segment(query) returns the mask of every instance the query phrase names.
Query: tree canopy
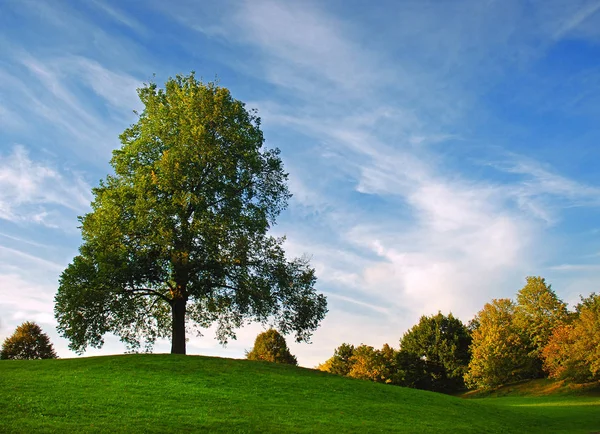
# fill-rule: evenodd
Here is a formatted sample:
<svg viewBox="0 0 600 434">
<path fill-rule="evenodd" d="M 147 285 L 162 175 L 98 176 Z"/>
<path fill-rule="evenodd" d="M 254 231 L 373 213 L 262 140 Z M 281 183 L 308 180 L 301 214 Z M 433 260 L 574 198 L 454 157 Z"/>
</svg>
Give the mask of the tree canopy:
<svg viewBox="0 0 600 434">
<path fill-rule="evenodd" d="M 31 359 L 56 359 L 57 356 L 48 336 L 42 330 L 39 325 L 33 322 L 25 322 L 17 327 L 13 335 L 5 339 L 0 352 L 0 359 L 30 360 Z"/>
<path fill-rule="evenodd" d="M 556 294 L 542 277 L 527 276 L 526 284 L 517 294 L 517 303 L 515 315 L 516 325 L 523 331 L 523 335 L 527 338 L 527 344 L 530 350 L 530 356 L 534 363 L 532 367 L 532 376 L 543 376 L 541 356 L 541 352 L 546 345 L 555 327 L 561 324 L 567 319 L 568 313 L 566 304 L 558 298 Z"/>
<path fill-rule="evenodd" d="M 368 380 L 381 383 L 392 383 L 395 379 L 395 358 L 396 352 L 388 344 L 384 344 L 383 348 L 380 350 L 368 345 L 362 344 L 354 349 L 350 361 L 350 369 L 347 376 L 353 378 Z"/>
<path fill-rule="evenodd" d="M 447 392 L 464 388 L 463 377 L 470 359 L 469 347 L 471 343 L 471 336 L 466 326 L 457 318 L 450 313 L 447 317 L 439 311 L 437 315 L 427 316 L 422 316 L 418 324 L 412 327 L 402 338 L 400 342 L 400 351 L 411 354 L 424 362 L 421 368 L 424 372 L 424 378 L 415 381 L 423 388 L 430 390 Z M 405 356 L 406 361 L 411 359 Z"/>
<path fill-rule="evenodd" d="M 284 337 L 275 329 L 270 329 L 256 336 L 254 346 L 250 351 L 246 353 L 246 358 L 249 360 L 259 360 L 278 363 L 297 365 L 297 360 L 295 356 L 291 354 L 288 348 Z"/>
<path fill-rule="evenodd" d="M 334 355 L 329 359 L 317 367 L 317 369 L 335 374 L 344 376 L 348 375 L 354 362 L 353 357 L 355 348 L 352 344 L 342 343 L 339 347 L 334 350 Z"/>
<path fill-rule="evenodd" d="M 121 134 L 122 147 L 114 151 L 111 161 L 114 173 L 107 176 L 93 192 L 92 211 L 80 218 L 83 243 L 78 254 L 61 275 L 54 306 L 59 329 L 69 340 L 72 350 L 83 352 L 87 346 L 101 347 L 105 333 L 114 333 L 135 350 L 143 341 L 150 347 L 158 337 L 171 337 L 173 353 L 186 353 L 186 324 L 196 325 L 198 330 L 216 324 L 216 336 L 222 343 L 235 336 L 235 329 L 250 321 L 275 324 L 283 333 L 294 332 L 298 341 L 307 341 L 327 312 L 325 297 L 315 291 L 316 275 L 306 258 L 287 260 L 283 248 L 284 239 L 271 237 L 268 232 L 290 197 L 286 182 L 287 176 L 277 149 L 265 149 L 258 115 L 232 96 L 228 90 L 213 83 L 202 84 L 193 74 L 169 79 L 162 90 L 152 82 L 137 90 L 144 107 L 137 121 Z"/>
<path fill-rule="evenodd" d="M 516 305 L 511 299 L 494 299 L 491 303 L 487 303 L 477 315 L 474 322 L 476 326 L 472 333 L 471 360 L 468 367 L 468 371 L 465 375 L 465 381 L 468 386 L 488 389 L 508 382 L 526 378 L 530 372 L 532 362 L 527 344 L 527 338 L 515 322 Z"/>
<path fill-rule="evenodd" d="M 564 323 L 555 328 L 542 352 L 544 368 L 552 378 L 567 379 L 580 382 L 591 381 L 600 379 L 600 295 L 593 293 L 588 297 L 583 299 L 577 307 L 572 323 Z"/>
</svg>

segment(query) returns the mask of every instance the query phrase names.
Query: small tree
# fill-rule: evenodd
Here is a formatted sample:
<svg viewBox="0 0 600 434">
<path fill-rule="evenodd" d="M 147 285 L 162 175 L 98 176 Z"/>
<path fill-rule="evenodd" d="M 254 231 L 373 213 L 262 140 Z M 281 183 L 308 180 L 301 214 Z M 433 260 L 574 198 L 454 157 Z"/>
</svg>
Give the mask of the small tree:
<svg viewBox="0 0 600 434">
<path fill-rule="evenodd" d="M 291 354 L 288 348 L 284 337 L 279 332 L 274 329 L 271 329 L 257 335 L 254 345 L 251 351 L 246 353 L 246 358 L 249 360 L 259 360 L 286 364 L 297 365 L 297 360 L 295 356 Z"/>
<path fill-rule="evenodd" d="M 317 367 L 317 369 L 334 374 L 344 376 L 348 375 L 354 362 L 352 358 L 355 350 L 354 346 L 350 344 L 344 343 L 337 348 L 336 348 L 332 357 Z"/>
<path fill-rule="evenodd" d="M 17 327 L 13 335 L 5 339 L 0 354 L 0 359 L 28 360 L 33 359 L 56 359 L 57 355 L 48 337 L 36 323 L 32 322 L 25 322 Z"/>
</svg>

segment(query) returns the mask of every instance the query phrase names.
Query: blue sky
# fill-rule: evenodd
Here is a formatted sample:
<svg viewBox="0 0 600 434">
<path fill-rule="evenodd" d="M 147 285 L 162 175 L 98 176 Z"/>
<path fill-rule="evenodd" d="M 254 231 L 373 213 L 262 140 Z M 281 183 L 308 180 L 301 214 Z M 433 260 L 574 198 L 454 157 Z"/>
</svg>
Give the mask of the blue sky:
<svg viewBox="0 0 600 434">
<path fill-rule="evenodd" d="M 599 290 L 600 278 L 600 2 L 579 0 L 511 1 L 365 1 L 283 2 L 264 0 L 210 2 L 188 1 L 91 1 L 87 2 L 0 0 L 0 340 L 25 320 L 36 320 L 49 334 L 61 357 L 73 356 L 54 328 L 53 301 L 59 275 L 77 252 L 80 241 L 77 216 L 88 212 L 92 187 L 110 171 L 110 152 L 119 146 L 118 134 L 136 119 L 132 110 L 141 108 L 134 89 L 154 77 L 159 84 L 175 74 L 194 71 L 206 80 L 217 78 L 237 98 L 260 111 L 267 147 L 280 147 L 294 197 L 272 232 L 289 237 L 286 247 L 291 257 L 309 253 L 319 276 L 318 288 L 328 296 L 330 312 L 310 344 L 290 344 L 302 365 L 311 367 L 325 360 L 341 342 L 398 345 L 399 337 L 423 315 L 451 311 L 466 322 L 491 298 L 513 297 L 529 275 L 544 275 L 561 298 L 573 305 L 580 295 Z M 220 347 L 209 329 L 203 337 L 189 337 L 188 353 L 242 357 L 262 327 L 253 324 L 239 331 L 238 340 Z M 108 338 L 105 347 L 85 354 L 111 354 L 125 351 L 116 338 Z M 156 352 L 169 351 L 165 340 L 156 346 Z"/>
</svg>

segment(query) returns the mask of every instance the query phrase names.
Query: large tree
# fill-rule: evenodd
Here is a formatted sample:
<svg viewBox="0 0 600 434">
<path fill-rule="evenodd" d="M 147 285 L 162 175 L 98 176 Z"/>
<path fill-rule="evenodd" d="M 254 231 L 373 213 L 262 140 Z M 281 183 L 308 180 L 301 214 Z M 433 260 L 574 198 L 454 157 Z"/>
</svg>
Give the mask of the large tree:
<svg viewBox="0 0 600 434">
<path fill-rule="evenodd" d="M 531 372 L 532 376 L 543 376 L 541 353 L 553 332 L 554 328 L 564 323 L 568 316 L 567 305 L 560 300 L 549 284 L 541 277 L 529 276 L 526 279 L 526 284 L 517 294 L 517 302 L 515 320 L 516 325 L 521 328 L 528 340 L 527 345 L 530 350 L 530 357 L 534 362 Z"/>
<path fill-rule="evenodd" d="M 114 152 L 111 161 L 114 172 L 93 189 L 92 211 L 80 219 L 83 242 L 79 254 L 61 275 L 54 306 L 59 329 L 69 340 L 72 350 L 83 352 L 88 345 L 98 347 L 103 344 L 103 334 L 110 332 L 116 334 L 127 344 L 135 348 L 144 340 L 149 347 L 159 337 L 171 337 L 172 353 L 186 354 L 186 322 L 204 328 L 216 323 L 217 337 L 222 343 L 235 336 L 235 329 L 249 321 L 269 322 L 285 333 L 294 332 L 298 341 L 307 340 L 327 312 L 325 297 L 315 291 L 316 277 L 306 258 L 287 260 L 282 247 L 284 239 L 271 237 L 268 232 L 290 197 L 286 182 L 287 178 L 277 149 L 264 149 L 259 116 L 232 97 L 228 90 L 213 83 L 202 84 L 193 74 L 169 79 L 162 90 L 152 82 L 137 90 L 144 107 L 137 122 L 120 135 L 122 147 Z"/>
<path fill-rule="evenodd" d="M 531 372 L 532 361 L 527 337 L 516 323 L 515 319 L 516 305 L 511 299 L 494 299 L 491 303 L 487 303 L 474 319 L 474 329 L 472 333 L 471 358 L 467 372 L 464 377 L 466 385 L 473 388 L 489 389 L 499 385 L 529 377 Z"/>
</svg>

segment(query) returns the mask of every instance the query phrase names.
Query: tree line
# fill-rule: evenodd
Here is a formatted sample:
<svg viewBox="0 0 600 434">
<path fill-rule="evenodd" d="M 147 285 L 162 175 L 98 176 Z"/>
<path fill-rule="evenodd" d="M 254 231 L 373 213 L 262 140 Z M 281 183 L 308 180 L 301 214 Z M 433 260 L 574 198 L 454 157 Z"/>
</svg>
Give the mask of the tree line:
<svg viewBox="0 0 600 434">
<path fill-rule="evenodd" d="M 585 298 L 570 312 L 543 277 L 526 277 L 526 284 L 517 294 L 516 299 L 495 299 L 485 305 L 466 326 L 451 314 L 446 316 L 439 312 L 435 315 L 421 317 L 418 323 L 402 336 L 397 350 L 386 344 L 380 349 L 364 344 L 357 346 L 345 343 L 336 348 L 332 357 L 320 365 L 318 369 L 335 374 L 378 382 L 448 393 L 467 388 L 489 389 L 519 380 L 547 377 L 580 382 L 600 380 L 600 296 L 594 293 Z"/>
<path fill-rule="evenodd" d="M 527 284 L 517 293 L 516 299 L 495 299 L 485 305 L 467 325 L 450 313 L 425 316 L 401 337 L 398 350 L 385 343 L 380 350 L 365 344 L 357 346 L 344 343 L 334 350 L 334 355 L 316 368 L 329 373 L 377 382 L 440 392 L 450 393 L 468 388 L 489 389 L 515 381 L 546 377 L 577 382 L 588 382 L 600 380 L 600 295 L 594 293 L 583 297 L 571 312 L 542 277 L 526 277 Z M 36 323 L 26 322 L 17 328 L 14 334 L 5 340 L 0 353 L 0 359 L 56 358 L 56 354 L 48 338 Z M 252 349 L 246 353 L 246 359 L 298 365 L 296 357 L 290 353 L 284 337 L 274 328 L 258 335 Z"/>
</svg>

